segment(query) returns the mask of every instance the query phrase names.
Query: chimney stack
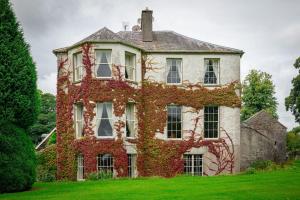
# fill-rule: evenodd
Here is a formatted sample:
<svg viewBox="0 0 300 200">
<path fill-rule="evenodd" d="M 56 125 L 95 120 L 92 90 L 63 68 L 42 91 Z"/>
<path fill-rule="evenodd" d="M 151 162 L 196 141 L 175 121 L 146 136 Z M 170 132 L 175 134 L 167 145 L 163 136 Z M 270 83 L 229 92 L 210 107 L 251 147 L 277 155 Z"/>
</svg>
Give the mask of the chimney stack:
<svg viewBox="0 0 300 200">
<path fill-rule="evenodd" d="M 147 6 L 145 10 L 142 10 L 141 25 L 142 32 L 143 36 L 143 41 L 146 42 L 152 42 L 153 40 L 152 25 L 153 19 L 152 15 L 153 11 L 152 10 L 148 10 Z"/>
</svg>

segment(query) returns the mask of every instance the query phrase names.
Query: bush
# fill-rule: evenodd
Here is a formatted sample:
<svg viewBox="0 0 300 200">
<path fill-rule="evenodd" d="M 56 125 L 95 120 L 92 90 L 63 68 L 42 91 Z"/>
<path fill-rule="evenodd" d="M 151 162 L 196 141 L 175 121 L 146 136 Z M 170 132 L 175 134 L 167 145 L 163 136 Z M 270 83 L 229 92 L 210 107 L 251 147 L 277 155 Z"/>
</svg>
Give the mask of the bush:
<svg viewBox="0 0 300 200">
<path fill-rule="evenodd" d="M 251 167 L 248 167 L 244 173 L 245 174 L 255 174 L 256 171 L 255 168 Z"/>
<path fill-rule="evenodd" d="M 38 181 L 49 182 L 56 180 L 56 173 L 57 169 L 56 160 L 56 145 L 50 145 L 41 151 L 37 153 L 37 159 L 38 163 L 37 172 L 37 179 Z"/>
<path fill-rule="evenodd" d="M 251 167 L 257 170 L 266 170 L 271 168 L 273 164 L 273 162 L 269 160 L 258 160 L 256 161 L 252 163 L 251 163 L 250 167 Z"/>
<path fill-rule="evenodd" d="M 32 187 L 36 177 L 36 173 L 35 171 L 36 165 L 36 161 L 35 154 L 32 142 L 23 129 L 19 128 L 9 122 L 4 124 L 0 125 L 0 173 L 0 192 L 13 192 L 26 190 Z"/>
<path fill-rule="evenodd" d="M 89 174 L 88 173 L 87 179 L 90 180 L 94 181 L 99 180 L 111 179 L 113 178 L 113 174 L 111 172 L 107 171 L 101 171 L 99 172 L 93 172 Z"/>
<path fill-rule="evenodd" d="M 50 137 L 47 143 L 47 145 L 49 145 L 56 144 L 56 140 L 57 136 L 56 138 L 56 132 L 54 132 Z"/>
</svg>

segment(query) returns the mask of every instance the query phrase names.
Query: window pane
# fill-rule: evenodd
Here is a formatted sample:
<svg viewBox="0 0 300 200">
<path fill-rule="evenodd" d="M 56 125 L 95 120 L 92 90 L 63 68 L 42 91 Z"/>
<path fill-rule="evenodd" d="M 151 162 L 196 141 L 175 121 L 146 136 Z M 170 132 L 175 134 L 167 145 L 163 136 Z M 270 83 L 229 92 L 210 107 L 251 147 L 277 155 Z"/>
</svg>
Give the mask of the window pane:
<svg viewBox="0 0 300 200">
<path fill-rule="evenodd" d="M 184 172 L 185 174 L 189 174 L 192 175 L 192 155 L 184 155 Z"/>
<path fill-rule="evenodd" d="M 171 106 L 167 106 L 167 113 L 168 117 L 167 126 L 167 130 L 168 138 L 181 138 L 182 128 L 181 130 L 182 125 L 181 116 L 182 112 L 181 111 L 181 106 L 169 105 Z"/>
<path fill-rule="evenodd" d="M 202 176 L 202 155 L 194 155 L 194 175 Z"/>
<path fill-rule="evenodd" d="M 75 107 L 74 111 L 74 115 L 75 125 L 76 138 L 82 137 L 83 135 L 83 106 L 80 104 L 75 104 L 74 109 Z"/>
<path fill-rule="evenodd" d="M 180 83 L 181 81 L 181 59 L 167 59 L 167 83 Z"/>
<path fill-rule="evenodd" d="M 99 154 L 97 158 L 98 162 L 98 172 L 106 173 L 108 175 L 112 177 L 113 175 L 113 158 L 111 154 L 101 154 L 100 156 Z"/>
<path fill-rule="evenodd" d="M 206 59 L 205 62 L 205 68 L 206 72 L 205 70 L 204 83 L 207 84 L 217 84 L 217 77 L 219 64 L 219 60 L 217 59 Z"/>
<path fill-rule="evenodd" d="M 126 136 L 129 137 L 134 137 L 135 135 L 135 125 L 134 127 L 135 122 L 134 109 L 134 104 L 132 103 L 128 103 L 126 106 Z"/>
<path fill-rule="evenodd" d="M 204 108 L 204 137 L 207 138 L 218 138 L 219 123 L 218 118 L 218 107 L 216 106 L 208 106 Z"/>
<path fill-rule="evenodd" d="M 127 154 L 128 158 L 128 177 L 135 177 L 135 170 L 136 160 L 136 156 L 133 154 Z"/>
<path fill-rule="evenodd" d="M 84 161 L 82 153 L 81 155 L 80 153 L 77 157 L 77 178 L 78 180 L 82 180 L 84 177 Z"/>
<path fill-rule="evenodd" d="M 97 68 L 96 73 L 97 77 L 111 77 L 111 51 L 109 50 L 96 50 L 96 62 Z"/>
<path fill-rule="evenodd" d="M 106 103 L 99 103 L 97 106 L 97 116 L 98 132 L 98 136 L 111 136 L 113 135 L 113 131 L 112 124 L 113 126 L 112 117 L 112 103 L 108 102 L 104 102 Z"/>
</svg>

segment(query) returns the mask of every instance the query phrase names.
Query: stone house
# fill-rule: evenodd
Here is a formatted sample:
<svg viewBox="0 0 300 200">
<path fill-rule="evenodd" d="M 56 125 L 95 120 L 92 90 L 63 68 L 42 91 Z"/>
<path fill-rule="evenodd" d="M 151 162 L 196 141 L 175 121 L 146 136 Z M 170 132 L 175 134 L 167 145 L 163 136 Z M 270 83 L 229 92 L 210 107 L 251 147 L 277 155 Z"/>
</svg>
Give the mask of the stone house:
<svg viewBox="0 0 300 200">
<path fill-rule="evenodd" d="M 286 161 L 286 134 L 287 128 L 274 118 L 270 114 L 263 110 L 258 112 L 252 116 L 248 119 L 241 123 L 241 166 L 240 164 L 241 170 L 245 170 L 249 167 L 251 163 L 257 160 L 271 160 L 275 162 L 280 163 Z"/>
<path fill-rule="evenodd" d="M 134 26 L 132 31 L 122 31 L 115 33 L 105 27 L 93 34 L 73 45 L 53 51 L 58 61 L 57 104 L 57 139 L 58 179 L 80 180 L 86 178 L 92 172 L 108 173 L 114 176 L 122 177 L 151 176 L 155 175 L 169 177 L 181 173 L 185 173 L 193 175 L 213 175 L 223 173 L 234 173 L 240 170 L 240 95 L 236 85 L 240 80 L 240 61 L 243 51 L 197 40 L 177 33 L 173 31 L 152 31 L 152 11 L 147 9 L 142 11 L 141 26 Z"/>
</svg>

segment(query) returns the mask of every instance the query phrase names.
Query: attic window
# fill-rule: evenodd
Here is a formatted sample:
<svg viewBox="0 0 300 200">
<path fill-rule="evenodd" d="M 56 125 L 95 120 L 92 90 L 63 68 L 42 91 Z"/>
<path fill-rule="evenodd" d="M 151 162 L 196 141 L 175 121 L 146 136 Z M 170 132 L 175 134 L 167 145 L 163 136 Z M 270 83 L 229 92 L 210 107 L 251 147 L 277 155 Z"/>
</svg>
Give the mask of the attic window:
<svg viewBox="0 0 300 200">
<path fill-rule="evenodd" d="M 218 80 L 219 66 L 219 59 L 205 59 L 205 69 L 204 84 L 218 84 Z"/>
<path fill-rule="evenodd" d="M 95 50 L 96 54 L 96 67 L 95 71 L 96 73 L 96 77 L 103 78 L 111 78 L 112 74 L 112 68 L 111 70 L 112 65 L 111 56 L 111 50 Z"/>
<path fill-rule="evenodd" d="M 167 59 L 167 83 L 173 84 L 177 84 L 181 83 L 182 69 L 182 59 L 177 59 L 171 58 L 173 59 Z"/>
</svg>

